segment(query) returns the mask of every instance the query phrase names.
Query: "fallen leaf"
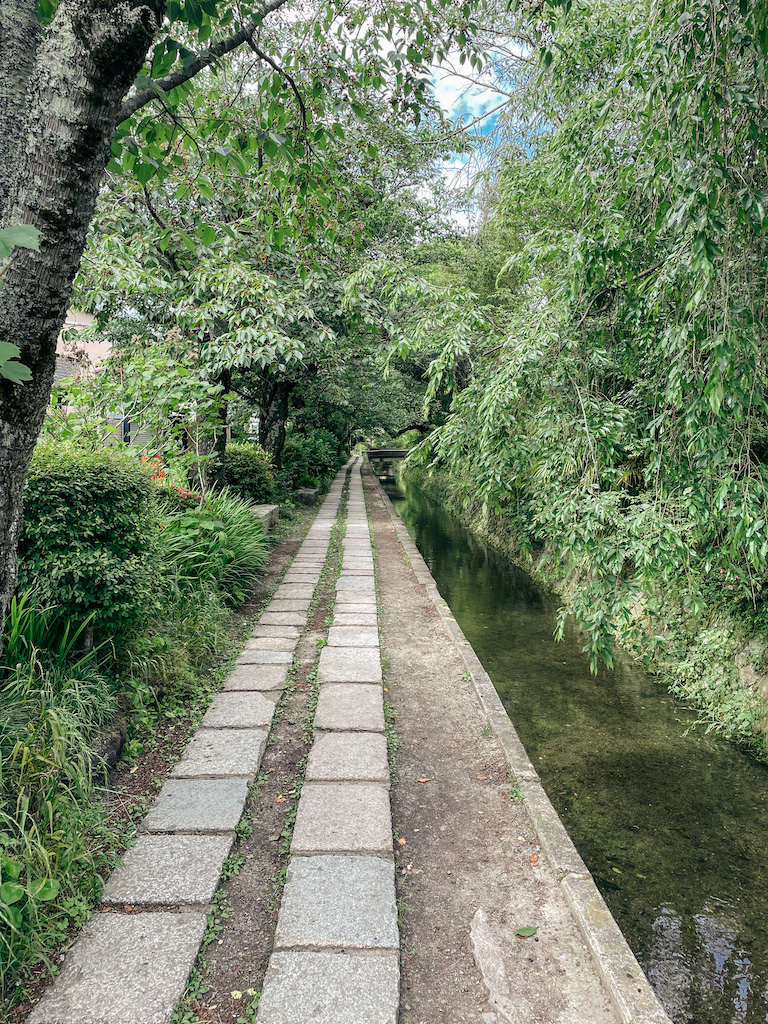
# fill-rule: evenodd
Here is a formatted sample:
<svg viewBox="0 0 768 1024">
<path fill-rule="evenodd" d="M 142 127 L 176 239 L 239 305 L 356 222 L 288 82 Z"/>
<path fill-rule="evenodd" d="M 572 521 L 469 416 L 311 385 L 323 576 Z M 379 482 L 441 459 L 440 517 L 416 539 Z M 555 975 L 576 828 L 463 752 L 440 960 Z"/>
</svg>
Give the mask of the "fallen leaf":
<svg viewBox="0 0 768 1024">
<path fill-rule="evenodd" d="M 477 778 L 477 780 L 483 781 L 487 780 L 488 777 L 484 775 L 479 775 L 475 777 Z"/>
<path fill-rule="evenodd" d="M 268 839 L 271 842 L 275 842 L 279 841 L 280 837 L 280 835 L 272 835 L 274 836 L 269 836 Z"/>
<path fill-rule="evenodd" d="M 522 937 L 529 937 L 535 935 L 537 931 L 537 926 L 526 926 L 520 928 L 516 930 L 515 935 Z"/>
<path fill-rule="evenodd" d="M 268 771 L 269 772 L 271 773 L 276 772 L 276 768 L 272 767 L 274 768 L 269 768 Z"/>
<path fill-rule="evenodd" d="M 529 857 L 530 862 L 533 866 L 537 866 L 538 862 L 538 854 L 534 854 Z"/>
<path fill-rule="evenodd" d="M 428 777 L 423 777 L 425 778 L 419 778 L 417 781 L 420 783 L 427 783 L 431 781 L 432 781 L 432 779 Z"/>
<path fill-rule="evenodd" d="M 420 873 L 420 870 L 422 869 L 413 869 L 412 872 L 412 874 L 416 874 Z"/>
<path fill-rule="evenodd" d="M 240 1000 L 241 999 L 243 994 L 242 991 L 234 990 L 230 993 L 232 998 L 236 1000 Z"/>
<path fill-rule="evenodd" d="M 137 765 L 131 768 L 129 773 L 131 774 L 135 774 L 138 770 L 139 766 Z"/>
<path fill-rule="evenodd" d="M 276 802 L 286 802 L 286 797 L 282 795 L 280 795 L 276 798 Z"/>
<path fill-rule="evenodd" d="M 399 838 L 398 840 L 398 844 L 402 846 L 406 844 L 406 842 L 405 838 Z"/>
</svg>

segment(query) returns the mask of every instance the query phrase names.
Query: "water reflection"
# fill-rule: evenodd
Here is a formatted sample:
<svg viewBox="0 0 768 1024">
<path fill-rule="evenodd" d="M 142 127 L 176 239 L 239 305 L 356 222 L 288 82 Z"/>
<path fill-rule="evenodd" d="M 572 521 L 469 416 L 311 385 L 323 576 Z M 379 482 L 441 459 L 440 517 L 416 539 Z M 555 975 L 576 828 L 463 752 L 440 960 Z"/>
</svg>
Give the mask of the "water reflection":
<svg viewBox="0 0 768 1024">
<path fill-rule="evenodd" d="M 764 852 L 768 844 L 768 770 L 734 748 L 695 729 L 686 735 L 695 717 L 666 693 L 654 679 L 627 662 L 591 677 L 575 635 L 558 645 L 553 640 L 555 607 L 524 573 L 490 550 L 411 486 L 405 500 L 389 480 L 388 488 L 451 609 L 489 673 L 523 740 L 548 792 L 650 980 L 675 1024 L 754 1024 L 768 1020 L 768 934 L 764 923 L 768 909 L 768 873 Z"/>
</svg>

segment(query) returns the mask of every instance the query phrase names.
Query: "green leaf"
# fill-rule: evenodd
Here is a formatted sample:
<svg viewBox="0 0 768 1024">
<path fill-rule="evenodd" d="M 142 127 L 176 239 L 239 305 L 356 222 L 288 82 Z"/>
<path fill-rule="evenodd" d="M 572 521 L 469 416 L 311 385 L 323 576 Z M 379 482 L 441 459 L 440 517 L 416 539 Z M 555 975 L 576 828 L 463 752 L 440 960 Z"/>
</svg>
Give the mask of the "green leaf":
<svg viewBox="0 0 768 1024">
<path fill-rule="evenodd" d="M 25 893 L 24 888 L 16 882 L 7 882 L 0 885 L 0 898 L 8 907 L 18 902 L 24 897 Z"/>
<path fill-rule="evenodd" d="M 0 867 L 5 874 L 14 880 L 18 879 L 22 869 L 22 864 L 7 857 L 2 857 L 0 860 Z"/>
<path fill-rule="evenodd" d="M 45 902 L 54 899 L 58 894 L 60 890 L 60 883 L 55 879 L 34 879 L 30 885 L 30 894 L 39 901 Z"/>
<path fill-rule="evenodd" d="M 522 937 L 530 937 L 537 933 L 538 927 L 536 926 L 525 926 L 520 928 L 515 931 L 515 935 Z"/>
<path fill-rule="evenodd" d="M 20 351 L 18 347 L 11 343 L 2 342 L 0 345 L 0 377 L 10 380 L 14 383 L 21 383 L 30 380 L 32 377 L 31 371 L 25 365 L 18 361 Z"/>
<path fill-rule="evenodd" d="M 43 26 L 47 26 L 53 18 L 57 9 L 59 0 L 38 0 L 37 8 L 38 12 L 38 20 Z"/>
<path fill-rule="evenodd" d="M 39 252 L 40 230 L 30 225 L 13 225 L 0 230 L 0 258 L 10 255 L 13 247 L 18 246 Z"/>
<path fill-rule="evenodd" d="M 155 167 L 148 163 L 140 163 L 135 165 L 134 170 L 135 177 L 143 184 L 147 184 L 151 178 L 155 175 L 156 171 Z"/>
</svg>

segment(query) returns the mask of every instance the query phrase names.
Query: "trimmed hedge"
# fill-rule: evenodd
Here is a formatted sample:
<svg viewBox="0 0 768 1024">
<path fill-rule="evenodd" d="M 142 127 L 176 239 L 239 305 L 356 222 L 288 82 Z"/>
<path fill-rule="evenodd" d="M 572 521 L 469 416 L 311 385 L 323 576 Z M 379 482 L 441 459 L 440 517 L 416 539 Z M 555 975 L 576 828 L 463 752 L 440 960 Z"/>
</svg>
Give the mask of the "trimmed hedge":
<svg viewBox="0 0 768 1024">
<path fill-rule="evenodd" d="M 93 626 L 100 634 L 120 632 L 145 617 L 151 608 L 156 528 L 156 487 L 138 465 L 118 447 L 89 452 L 61 442 L 40 442 L 28 471 L 24 495 L 24 513 L 19 546 L 19 591 L 30 589 L 41 606 L 54 606 L 56 619 L 77 624 L 94 612 Z"/>
<path fill-rule="evenodd" d="M 258 503 L 268 502 L 273 496 L 275 484 L 272 467 L 268 455 L 257 443 L 237 442 L 230 442 L 227 446 L 224 459 L 224 469 L 226 484 L 235 492 L 245 499 Z"/>
</svg>

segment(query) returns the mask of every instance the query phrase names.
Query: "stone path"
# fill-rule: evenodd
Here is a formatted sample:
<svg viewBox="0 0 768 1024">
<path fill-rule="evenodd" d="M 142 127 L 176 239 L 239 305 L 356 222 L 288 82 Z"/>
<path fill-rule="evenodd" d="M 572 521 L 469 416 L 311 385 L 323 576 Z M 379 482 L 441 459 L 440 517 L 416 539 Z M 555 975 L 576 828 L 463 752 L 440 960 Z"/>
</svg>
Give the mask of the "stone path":
<svg viewBox="0 0 768 1024">
<path fill-rule="evenodd" d="M 167 1024 L 185 988 L 205 932 L 208 909 L 265 748 L 273 715 L 293 662 L 294 653 L 324 564 L 346 477 L 347 466 L 338 475 L 291 566 L 252 633 L 252 637 L 143 822 L 140 837 L 107 882 L 102 899 L 103 910 L 86 925 L 65 958 L 63 969 L 28 1017 L 29 1024 Z M 377 948 L 396 949 L 396 920 L 387 916 L 395 898 L 382 888 L 382 872 L 392 874 L 390 833 L 388 840 L 390 860 L 380 859 L 384 843 L 384 801 L 375 806 L 376 828 L 361 827 L 349 840 L 342 819 L 348 808 L 360 807 L 362 789 L 345 796 L 343 785 L 325 789 L 325 780 L 346 779 L 355 771 L 387 799 L 379 761 L 386 767 L 386 751 L 374 729 L 384 727 L 368 697 L 366 685 L 355 702 L 354 695 L 323 693 L 323 712 L 329 722 L 351 720 L 353 729 L 373 728 L 375 748 L 356 748 L 347 757 L 330 743 L 317 744 L 313 781 L 300 805 L 302 854 L 321 852 L 321 857 L 294 857 L 279 925 L 280 954 L 273 958 L 269 993 L 274 1015 L 259 1020 L 295 1020 L 278 1008 L 296 992 L 317 1001 L 327 989 L 338 999 L 335 976 L 352 984 L 366 976 L 366 964 L 333 955 L 348 943 L 347 923 L 354 924 L 353 947 L 360 950 L 374 931 Z M 359 604 L 375 612 L 373 566 L 358 475 L 352 499 L 345 578 L 364 589 L 347 610 L 353 619 Z M 377 899 L 386 905 L 387 928 L 380 925 L 374 912 L 358 913 L 362 904 L 373 907 Z M 331 912 L 341 880 L 353 901 Z M 330 967 L 319 966 L 314 954 L 296 951 L 308 948 L 329 950 Z M 370 858 L 327 856 L 328 852 L 354 854 L 361 839 Z M 383 960 L 375 967 L 387 968 L 380 983 L 393 985 L 391 964 Z M 334 836 L 344 837 L 345 849 L 334 849 Z M 326 659 L 330 680 L 335 680 L 332 656 Z M 350 648 L 333 647 L 342 657 Z"/>
<path fill-rule="evenodd" d="M 342 569 L 337 584 L 335 611 L 327 646 L 321 650 L 318 672 L 320 691 L 314 723 L 315 736 L 300 797 L 285 888 L 278 919 L 274 947 L 259 1003 L 257 1024 L 396 1024 L 399 1000 L 399 946 L 389 794 L 389 781 L 373 556 L 360 476 L 356 466 L 351 477 Z"/>
</svg>

